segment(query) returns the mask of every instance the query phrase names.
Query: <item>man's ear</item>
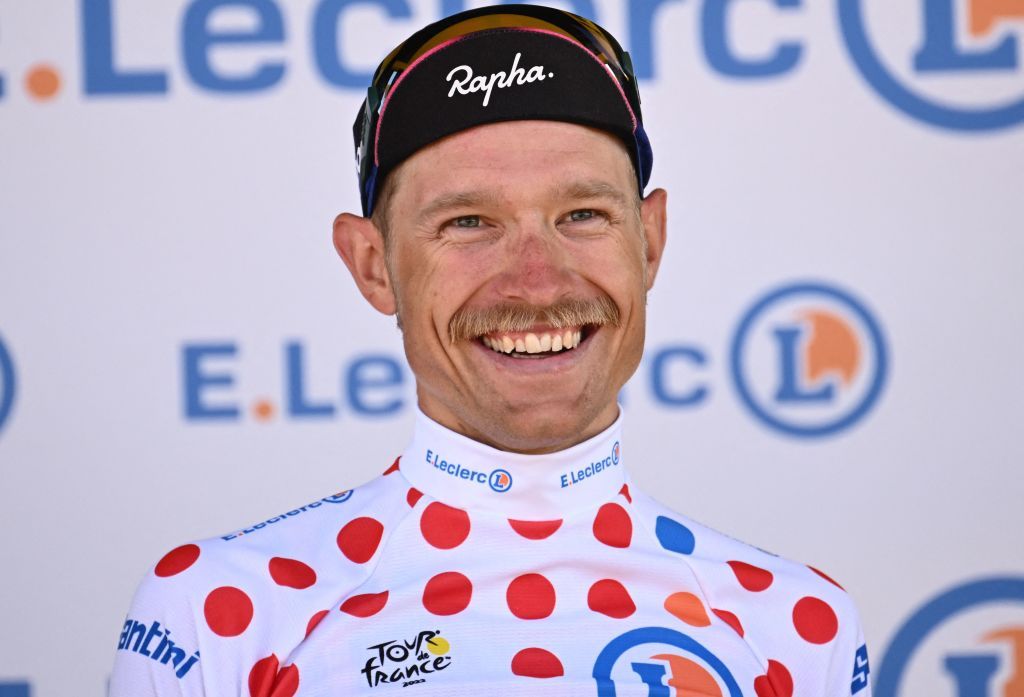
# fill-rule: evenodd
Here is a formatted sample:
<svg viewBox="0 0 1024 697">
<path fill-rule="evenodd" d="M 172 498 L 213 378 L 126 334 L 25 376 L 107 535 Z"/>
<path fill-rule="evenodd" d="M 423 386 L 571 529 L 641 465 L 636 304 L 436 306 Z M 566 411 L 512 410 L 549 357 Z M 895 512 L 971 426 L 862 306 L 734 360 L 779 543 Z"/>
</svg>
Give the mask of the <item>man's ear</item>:
<svg viewBox="0 0 1024 697">
<path fill-rule="evenodd" d="M 650 192 L 641 203 L 641 219 L 647 244 L 647 291 L 651 289 L 661 262 L 666 242 L 667 210 L 667 192 L 661 187 Z"/>
<path fill-rule="evenodd" d="M 396 310 L 396 301 L 385 261 L 384 241 L 381 233 L 370 219 L 343 212 L 335 218 L 333 229 L 333 240 L 335 248 L 349 270 L 357 286 L 362 294 L 373 307 L 383 314 L 392 315 Z"/>
</svg>

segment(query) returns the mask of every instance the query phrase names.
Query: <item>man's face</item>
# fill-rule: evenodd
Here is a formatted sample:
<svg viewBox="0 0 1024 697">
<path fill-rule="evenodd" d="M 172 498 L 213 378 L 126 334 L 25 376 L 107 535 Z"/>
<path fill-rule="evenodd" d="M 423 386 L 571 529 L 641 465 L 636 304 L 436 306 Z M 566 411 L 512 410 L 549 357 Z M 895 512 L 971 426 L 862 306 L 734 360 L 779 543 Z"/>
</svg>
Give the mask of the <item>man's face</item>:
<svg viewBox="0 0 1024 697">
<path fill-rule="evenodd" d="M 507 450 L 542 452 L 564 448 L 599 432 L 617 417 L 616 394 L 639 364 L 644 340 L 646 294 L 653 282 L 664 241 L 664 192 L 655 192 L 641 203 L 628 156 L 620 142 L 604 132 L 576 125 L 544 121 L 515 121 L 479 127 L 451 136 L 416 153 L 401 166 L 387 212 L 389 243 L 387 277 L 401 324 L 407 358 L 416 377 L 420 407 L 435 420 L 473 438 Z"/>
</svg>

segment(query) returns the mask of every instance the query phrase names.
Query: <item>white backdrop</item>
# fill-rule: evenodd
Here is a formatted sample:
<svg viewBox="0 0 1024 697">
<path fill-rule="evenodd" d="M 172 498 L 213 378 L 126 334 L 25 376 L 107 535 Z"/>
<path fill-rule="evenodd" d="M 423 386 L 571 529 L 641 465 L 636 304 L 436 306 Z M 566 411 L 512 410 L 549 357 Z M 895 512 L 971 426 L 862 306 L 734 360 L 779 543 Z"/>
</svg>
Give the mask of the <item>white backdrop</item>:
<svg viewBox="0 0 1024 697">
<path fill-rule="evenodd" d="M 1024 643 L 1023 373 L 1017 364 L 1024 337 L 1024 31 L 1024 9 L 987 0 L 636 0 L 554 3 L 587 12 L 619 36 L 635 56 L 655 158 L 653 183 L 670 191 L 670 237 L 664 269 L 651 299 L 647 356 L 625 393 L 632 474 L 666 504 L 739 538 L 824 569 L 856 596 L 866 628 L 878 696 L 1012 697 Z M 374 477 L 401 451 L 411 421 L 412 387 L 396 328 L 362 302 L 329 243 L 333 215 L 358 208 L 350 133 L 367 72 L 405 35 L 461 5 L 457 0 L 78 0 L 0 1 L 0 697 L 103 695 L 123 617 L 137 581 L 164 552 L 187 540 L 228 532 Z M 947 666 L 948 657 L 990 656 L 996 663 Z M 1007 627 L 1021 640 L 984 641 L 987 633 Z M 217 44 L 228 30 L 249 38 Z M 381 371 L 400 364 L 401 382 Z"/>
</svg>

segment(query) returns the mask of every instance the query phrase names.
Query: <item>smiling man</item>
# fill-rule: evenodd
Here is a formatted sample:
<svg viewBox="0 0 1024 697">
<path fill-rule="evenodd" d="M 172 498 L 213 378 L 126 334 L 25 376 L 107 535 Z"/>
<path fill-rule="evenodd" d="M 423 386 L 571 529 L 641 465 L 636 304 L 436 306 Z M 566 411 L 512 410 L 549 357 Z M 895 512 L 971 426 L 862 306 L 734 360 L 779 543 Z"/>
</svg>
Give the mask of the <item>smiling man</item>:
<svg viewBox="0 0 1024 697">
<path fill-rule="evenodd" d="M 867 656 L 852 601 L 822 573 L 743 544 L 668 510 L 631 486 L 626 467 L 629 456 L 615 395 L 637 367 L 644 345 L 646 297 L 658 273 L 666 238 L 666 193 L 658 188 L 644 195 L 652 160 L 628 58 L 604 30 L 573 14 L 532 6 L 503 6 L 458 14 L 416 33 L 381 63 L 355 127 L 363 215 L 341 214 L 334 223 L 334 243 L 363 296 L 380 312 L 396 315 L 417 386 L 419 411 L 411 443 L 382 477 L 355 489 L 334 495 L 230 535 L 185 545 L 166 554 L 142 583 L 120 637 L 111 695 L 226 695 L 265 697 L 407 694 L 432 695 L 642 695 L 646 697 L 842 697 L 869 694 Z"/>
</svg>

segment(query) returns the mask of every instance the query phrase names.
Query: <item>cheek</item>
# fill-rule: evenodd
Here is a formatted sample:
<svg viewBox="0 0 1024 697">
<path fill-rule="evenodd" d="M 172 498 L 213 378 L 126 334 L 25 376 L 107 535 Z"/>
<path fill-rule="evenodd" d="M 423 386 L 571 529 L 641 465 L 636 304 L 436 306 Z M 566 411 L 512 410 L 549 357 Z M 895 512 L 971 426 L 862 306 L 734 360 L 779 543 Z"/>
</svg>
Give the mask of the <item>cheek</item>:
<svg viewBox="0 0 1024 697">
<path fill-rule="evenodd" d="M 428 324 L 437 325 L 439 329 L 446 329 L 446 324 L 451 317 L 471 296 L 480 272 L 471 261 L 457 259 L 450 255 L 438 255 L 433 256 L 421 255 L 417 257 L 407 256 L 397 267 L 398 276 L 395 280 L 396 292 L 404 315 L 402 324 L 406 327 Z"/>
</svg>

